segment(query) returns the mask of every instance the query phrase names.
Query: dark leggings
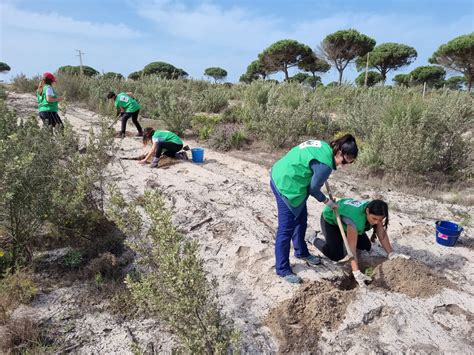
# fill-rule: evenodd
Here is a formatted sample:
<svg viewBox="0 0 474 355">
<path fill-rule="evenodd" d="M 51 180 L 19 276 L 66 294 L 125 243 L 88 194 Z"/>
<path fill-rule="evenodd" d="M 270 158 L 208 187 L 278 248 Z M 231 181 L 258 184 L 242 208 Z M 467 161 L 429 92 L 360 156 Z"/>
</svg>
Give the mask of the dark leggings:
<svg viewBox="0 0 474 355">
<path fill-rule="evenodd" d="M 49 126 L 54 128 L 57 125 L 61 127 L 63 127 L 63 123 L 60 117 L 57 112 L 45 111 L 41 111 L 43 112 L 39 112 L 39 116 L 45 126 Z"/>
<path fill-rule="evenodd" d="M 157 145 L 157 149 L 155 155 L 156 158 L 158 158 L 163 154 L 170 157 L 175 157 L 175 154 L 180 151 L 183 147 L 183 145 L 182 144 L 178 144 L 171 142 L 163 141 L 159 141 Z M 164 152 L 162 151 L 165 150 Z"/>
<path fill-rule="evenodd" d="M 132 118 L 132 121 L 135 125 L 139 133 L 142 133 L 142 128 L 138 121 L 139 110 L 138 110 L 134 112 L 123 112 L 121 115 L 121 133 L 125 135 L 127 122 L 130 117 Z"/>
<path fill-rule="evenodd" d="M 342 259 L 346 254 L 344 248 L 344 244 L 341 233 L 338 226 L 329 223 L 323 218 L 322 214 L 320 220 L 322 232 L 325 237 L 326 243 L 321 250 L 325 256 L 334 261 L 338 261 Z M 362 250 L 371 251 L 371 243 L 366 233 L 362 233 L 364 234 L 358 235 L 357 242 L 357 249 Z"/>
</svg>

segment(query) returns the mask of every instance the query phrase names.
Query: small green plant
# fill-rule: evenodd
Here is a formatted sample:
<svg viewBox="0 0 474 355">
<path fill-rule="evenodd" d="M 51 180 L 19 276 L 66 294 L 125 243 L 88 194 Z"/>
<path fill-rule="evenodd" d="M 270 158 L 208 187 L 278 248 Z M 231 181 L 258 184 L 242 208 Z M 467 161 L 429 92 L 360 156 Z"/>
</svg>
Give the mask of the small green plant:
<svg viewBox="0 0 474 355">
<path fill-rule="evenodd" d="M 99 290 L 101 290 L 104 284 L 104 280 L 102 274 L 100 273 L 96 273 L 94 277 L 95 287 Z"/>
<path fill-rule="evenodd" d="M 83 260 L 83 256 L 80 250 L 72 250 L 65 255 L 64 260 L 64 265 L 68 267 L 69 268 L 76 268 L 80 266 Z"/>
<path fill-rule="evenodd" d="M 200 115 L 195 115 L 192 121 L 192 126 L 193 130 L 197 132 L 200 140 L 209 139 L 218 123 L 221 121 L 221 117 L 218 115 L 210 115 L 198 114 Z"/>
<path fill-rule="evenodd" d="M 364 270 L 364 274 L 369 277 L 372 277 L 374 274 L 374 268 L 372 267 L 368 267 Z"/>
</svg>

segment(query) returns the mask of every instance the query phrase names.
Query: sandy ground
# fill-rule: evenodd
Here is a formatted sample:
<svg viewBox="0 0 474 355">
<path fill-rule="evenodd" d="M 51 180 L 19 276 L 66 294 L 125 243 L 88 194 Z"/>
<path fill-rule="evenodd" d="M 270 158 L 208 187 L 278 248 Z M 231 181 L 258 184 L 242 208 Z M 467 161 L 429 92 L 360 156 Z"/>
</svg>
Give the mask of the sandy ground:
<svg viewBox="0 0 474 355">
<path fill-rule="evenodd" d="M 173 221 L 183 233 L 199 242 L 207 271 L 219 281 L 218 292 L 225 311 L 242 331 L 244 351 L 277 351 L 281 345 L 281 339 L 271 332 L 266 323 L 269 312 L 294 297 L 301 298 L 301 291 L 314 282 L 321 287 L 321 293 L 327 291 L 326 281 L 345 277 L 342 267 L 325 259 L 323 265 L 313 268 L 292 257 L 293 270 L 305 279 L 305 286 L 293 286 L 281 280 L 274 274 L 274 238 L 277 216 L 275 199 L 269 187 L 269 169 L 250 161 L 258 161 L 254 153 L 249 152 L 248 160 L 206 148 L 204 164 L 180 161 L 164 169 L 153 169 L 118 157 L 130 157 L 143 153 L 140 139 L 126 138 L 117 141 L 119 149 L 109 168 L 111 178 L 129 199 L 141 195 L 148 186 L 161 190 L 173 215 Z M 404 253 L 425 264 L 437 275 L 447 279 L 453 287 L 442 288 L 427 297 L 417 297 L 382 287 L 370 287 L 366 291 L 355 289 L 346 291 L 341 319 L 317 326 L 318 337 L 309 330 L 297 333 L 306 340 L 314 339 L 313 349 L 329 352 L 365 353 L 370 352 L 397 352 L 402 351 L 468 353 L 473 349 L 474 279 L 474 244 L 472 219 L 474 208 L 441 202 L 382 188 L 373 190 L 367 181 L 357 179 L 340 170 L 331 175 L 330 182 L 337 197 L 382 198 L 388 202 L 391 209 L 389 235 L 395 250 Z M 92 315 L 79 315 L 74 332 L 80 332 L 84 323 L 93 330 L 90 340 L 74 350 L 83 353 L 93 352 L 124 353 L 130 352 L 130 337 L 123 325 L 112 326 L 107 322 L 113 317 L 100 313 Z M 438 219 L 458 221 L 467 220 L 470 224 L 455 247 L 450 248 L 435 244 L 434 223 Z M 65 119 L 71 123 L 79 134 L 84 135 L 98 121 L 95 114 L 84 109 L 69 107 Z M 52 292 L 35 301 L 30 311 L 61 308 L 68 293 L 75 291 L 71 289 Z M 155 345 L 165 351 L 171 347 L 168 337 L 162 335 L 159 325 L 154 326 L 150 319 L 150 329 L 145 325 L 137 330 L 138 338 L 154 339 Z M 35 112 L 35 103 L 32 95 L 10 93 L 9 104 L 24 113 Z M 319 228 L 319 217 L 323 206 L 313 199 L 308 202 L 309 215 L 307 237 L 312 236 Z M 397 269 L 407 282 L 424 282 L 423 275 L 415 274 L 410 266 Z M 319 306 L 327 312 L 328 302 L 315 302 L 308 296 L 307 312 L 309 318 Z M 375 244 L 370 256 L 385 256 L 381 248 Z M 129 121 L 128 130 L 135 134 L 133 124 Z M 192 147 L 199 145 L 193 141 L 185 141 Z M 103 327 L 115 331 L 104 334 Z M 317 287 L 312 287 L 312 294 L 318 294 Z"/>
</svg>

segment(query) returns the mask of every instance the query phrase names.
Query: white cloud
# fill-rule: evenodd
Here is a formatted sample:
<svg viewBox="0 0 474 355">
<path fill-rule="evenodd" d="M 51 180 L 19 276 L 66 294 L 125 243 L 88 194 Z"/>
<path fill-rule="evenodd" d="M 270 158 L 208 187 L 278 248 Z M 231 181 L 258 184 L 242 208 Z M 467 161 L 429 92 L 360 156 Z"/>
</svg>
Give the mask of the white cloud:
<svg viewBox="0 0 474 355">
<path fill-rule="evenodd" d="M 25 30 L 36 32 L 41 32 L 54 33 L 62 35 L 74 35 L 92 38 L 109 38 L 132 39 L 140 36 L 141 34 L 123 24 L 94 23 L 86 21 L 80 21 L 54 13 L 47 14 L 30 12 L 19 9 L 10 3 L 0 4 L 0 11 L 2 18 L 2 31 L 5 31 L 9 28 Z"/>
</svg>

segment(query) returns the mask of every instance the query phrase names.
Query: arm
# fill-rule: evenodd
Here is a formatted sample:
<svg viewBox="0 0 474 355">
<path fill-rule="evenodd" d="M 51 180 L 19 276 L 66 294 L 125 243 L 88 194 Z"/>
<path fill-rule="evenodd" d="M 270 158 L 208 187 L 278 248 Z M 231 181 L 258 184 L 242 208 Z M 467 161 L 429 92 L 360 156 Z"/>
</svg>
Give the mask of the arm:
<svg viewBox="0 0 474 355">
<path fill-rule="evenodd" d="M 326 165 L 319 162 L 313 159 L 310 163 L 310 168 L 312 169 L 313 173 L 309 189 L 309 194 L 319 201 L 324 203 L 328 202 L 328 198 L 322 193 L 321 189 L 326 180 L 328 179 L 332 171 L 332 169 Z"/>
<path fill-rule="evenodd" d="M 139 161 L 139 164 L 145 164 L 148 160 L 150 158 L 155 154 L 157 147 L 158 142 L 154 142 L 152 148 L 147 155 L 143 159 Z"/>
<path fill-rule="evenodd" d="M 47 101 L 50 102 L 61 102 L 62 100 L 62 98 L 58 97 L 56 98 L 52 96 L 47 95 L 46 98 Z"/>
<path fill-rule="evenodd" d="M 388 237 L 388 235 L 385 228 L 383 227 L 382 223 L 378 223 L 376 227 L 376 234 L 382 246 L 387 253 L 389 259 L 391 260 L 397 258 L 410 259 L 410 256 L 400 253 L 398 253 L 394 252 Z"/>
<path fill-rule="evenodd" d="M 357 230 L 351 225 L 347 225 L 347 240 L 351 249 L 353 256 L 353 260 L 352 258 L 350 262 L 352 270 L 352 271 L 356 271 L 359 270 L 356 249 L 357 244 L 358 234 Z"/>
</svg>

